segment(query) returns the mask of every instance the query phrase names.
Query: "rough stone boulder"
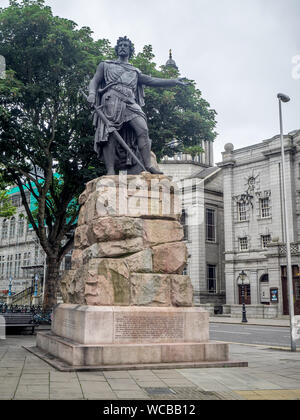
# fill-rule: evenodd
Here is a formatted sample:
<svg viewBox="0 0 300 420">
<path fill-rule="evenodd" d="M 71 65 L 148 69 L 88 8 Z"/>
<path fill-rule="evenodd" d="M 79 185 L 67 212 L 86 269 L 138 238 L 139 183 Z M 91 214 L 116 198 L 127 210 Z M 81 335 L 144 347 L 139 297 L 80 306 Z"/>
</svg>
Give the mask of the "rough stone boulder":
<svg viewBox="0 0 300 420">
<path fill-rule="evenodd" d="M 75 244 L 72 256 L 72 269 L 64 274 L 61 281 L 61 291 L 65 303 L 98 306 L 142 306 L 185 307 L 192 306 L 193 292 L 190 277 L 182 275 L 187 263 L 188 254 L 182 226 L 178 221 L 180 217 L 179 209 L 176 205 L 176 194 L 168 178 L 160 175 L 141 174 L 137 176 L 129 176 L 121 182 L 119 177 L 103 177 L 88 183 L 86 189 L 80 198 L 81 208 L 78 224 L 75 234 Z M 162 184 L 157 188 L 157 182 Z M 136 209 L 132 209 L 135 202 Z"/>
</svg>

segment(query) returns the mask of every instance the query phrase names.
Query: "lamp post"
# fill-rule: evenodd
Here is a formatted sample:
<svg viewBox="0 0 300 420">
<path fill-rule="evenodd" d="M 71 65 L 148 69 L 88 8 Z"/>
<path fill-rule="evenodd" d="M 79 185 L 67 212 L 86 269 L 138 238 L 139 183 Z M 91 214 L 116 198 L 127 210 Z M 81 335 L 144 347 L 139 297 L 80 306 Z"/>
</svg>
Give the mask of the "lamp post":
<svg viewBox="0 0 300 420">
<path fill-rule="evenodd" d="M 283 129 L 282 106 L 282 102 L 286 103 L 290 101 L 290 99 L 286 94 L 279 93 L 277 97 L 279 101 L 279 113 L 280 127 L 281 149 L 281 157 L 282 163 L 281 167 L 282 183 L 284 211 L 284 229 L 286 246 L 287 266 L 287 275 L 289 304 L 290 320 L 291 351 L 294 352 L 296 351 L 296 347 L 295 338 L 296 332 L 294 326 L 295 322 L 294 315 L 294 301 L 293 292 L 292 269 L 289 227 L 287 199 L 286 186 L 286 176 L 285 157 L 284 144 Z"/>
<path fill-rule="evenodd" d="M 242 323 L 247 323 L 246 311 L 245 300 L 245 280 L 247 277 L 246 272 L 245 274 L 244 269 L 239 275 L 238 280 L 238 284 L 241 285 L 242 306 Z M 239 281 L 240 279 L 240 283 Z"/>
<path fill-rule="evenodd" d="M 12 305 L 12 276 L 10 276 L 9 279 L 9 288 L 7 300 L 7 305 Z"/>
<path fill-rule="evenodd" d="M 10 296 L 11 298 L 12 294 L 12 278 L 10 275 L 9 280 L 9 289 L 8 296 Z"/>
<path fill-rule="evenodd" d="M 34 279 L 34 289 L 33 302 L 33 306 L 34 306 L 38 305 L 39 301 L 38 294 L 38 281 L 39 277 L 38 274 L 35 274 Z"/>
</svg>

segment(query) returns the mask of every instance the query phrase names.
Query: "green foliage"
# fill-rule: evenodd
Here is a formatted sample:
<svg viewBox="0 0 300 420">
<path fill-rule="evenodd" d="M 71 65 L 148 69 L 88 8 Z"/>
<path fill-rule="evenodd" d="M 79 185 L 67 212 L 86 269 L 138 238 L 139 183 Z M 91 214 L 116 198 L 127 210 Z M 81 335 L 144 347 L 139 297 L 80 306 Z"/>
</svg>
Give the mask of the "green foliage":
<svg viewBox="0 0 300 420">
<path fill-rule="evenodd" d="M 4 217 L 8 218 L 14 215 L 16 211 L 16 208 L 12 206 L 11 199 L 9 196 L 7 191 L 2 191 L 4 190 L 0 191 L 0 217 Z"/>
<path fill-rule="evenodd" d="M 191 155 L 193 159 L 198 155 L 204 152 L 204 149 L 202 147 L 198 146 L 189 146 L 191 147 L 186 147 L 182 149 L 182 152 L 186 154 Z"/>
<path fill-rule="evenodd" d="M 202 96 L 201 92 L 195 87 L 195 82 L 190 80 L 190 85 L 185 87 L 179 86 L 167 89 L 161 88 L 145 88 L 146 101 L 145 110 L 148 121 L 150 136 L 152 140 L 152 148 L 158 159 L 160 159 L 164 156 L 172 156 L 176 153 L 182 151 L 182 147 L 187 147 L 200 146 L 203 141 L 214 141 L 217 135 L 215 131 L 216 121 L 215 119 L 216 113 Z M 179 77 L 179 73 L 175 68 L 163 66 L 158 71 L 156 65 L 153 61 L 154 57 L 151 46 L 149 45 L 144 47 L 144 51 L 132 59 L 132 64 L 141 69 L 143 73 L 156 77 L 165 78 L 175 78 Z M 176 146 L 173 145 L 176 138 Z"/>
<path fill-rule="evenodd" d="M 89 180 L 103 174 L 103 167 L 99 163 L 93 150 L 93 129 L 90 119 L 90 111 L 78 93 L 78 89 L 87 85 L 98 63 L 112 53 L 109 42 L 105 40 L 93 41 L 90 29 L 86 27 L 78 29 L 76 24 L 69 20 L 53 16 L 51 9 L 43 1 L 22 0 L 24 1 L 11 1 L 8 8 L 0 9 L 0 37 L 1 53 L 6 59 L 7 71 L 6 78 L 0 80 L 0 148 L 3 178 L 7 181 L 18 183 L 21 187 L 27 185 L 37 201 L 37 210 L 31 215 L 35 222 L 36 231 L 47 254 L 51 254 L 53 248 L 52 244 L 61 239 L 61 232 L 67 233 L 75 227 L 74 204 Z M 33 173 L 38 167 L 44 171 L 44 179 L 38 182 Z M 43 228 L 46 221 L 50 237 L 45 237 Z M 59 183 L 55 176 L 56 172 L 60 174 Z"/>
</svg>

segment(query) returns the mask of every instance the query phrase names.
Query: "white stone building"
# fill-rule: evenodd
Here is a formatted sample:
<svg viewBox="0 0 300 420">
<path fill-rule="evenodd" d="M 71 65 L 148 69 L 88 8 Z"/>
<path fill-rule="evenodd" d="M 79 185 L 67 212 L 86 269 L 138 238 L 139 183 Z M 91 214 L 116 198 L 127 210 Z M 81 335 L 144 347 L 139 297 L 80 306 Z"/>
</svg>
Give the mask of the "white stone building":
<svg viewBox="0 0 300 420">
<path fill-rule="evenodd" d="M 16 207 L 16 212 L 13 217 L 7 218 L 0 218 L 0 297 L 3 302 L 9 289 L 10 277 L 12 280 L 12 291 L 14 295 L 21 294 L 25 296 L 24 291 L 33 286 L 33 278 L 37 273 L 39 277 L 39 292 L 41 292 L 41 287 L 45 273 L 45 254 L 33 229 L 29 223 L 26 216 L 26 212 L 22 204 L 20 190 L 16 187 L 11 189 L 9 193 L 11 197 L 13 206 Z M 70 264 L 71 255 L 67 255 L 62 265 L 62 269 L 68 269 Z M 30 195 L 28 191 L 27 198 L 29 205 L 32 205 Z M 13 303 L 22 303 L 22 300 L 18 301 Z"/>
<path fill-rule="evenodd" d="M 281 159 L 280 136 L 272 138 L 251 146 L 235 150 L 232 144 L 226 144 L 223 156 L 223 162 L 218 164 L 223 173 L 224 191 L 225 264 L 226 300 L 227 306 L 224 308 L 234 316 L 241 316 L 241 287 L 238 283 L 239 275 L 243 270 L 247 273 L 246 299 L 248 317 L 275 317 L 288 314 L 288 305 L 286 271 L 286 258 L 283 219 L 283 205 L 281 171 Z M 295 310 L 295 314 L 300 314 L 300 279 L 299 275 L 300 259 L 300 130 L 289 133 L 284 137 L 287 185 L 288 215 L 290 222 L 290 237 L 292 244 L 292 256 Z"/>
<path fill-rule="evenodd" d="M 22 206 L 21 197 L 17 187 L 11 190 L 12 205 L 16 207 L 16 212 L 13 217 L 7 218 L 0 218 L 0 294 L 5 295 L 9 288 L 9 279 L 12 278 L 12 292 L 17 294 L 28 288 L 32 285 L 32 278 L 37 272 L 41 278 L 44 271 L 44 253 L 40 246 L 35 234 L 28 223 L 24 207 Z M 30 195 L 26 198 L 29 199 Z"/>
<path fill-rule="evenodd" d="M 185 204 L 182 222 L 185 226 L 186 241 L 190 256 L 186 272 L 191 278 L 194 289 L 194 300 L 196 304 L 207 305 L 207 309 L 213 314 L 215 309 L 219 309 L 225 302 L 224 253 L 223 196 L 223 186 L 222 171 L 213 164 L 212 143 L 204 147 L 210 152 L 205 156 L 199 156 L 193 161 L 187 156 L 177 156 L 172 159 L 164 159 L 159 166 L 165 175 L 172 176 L 174 181 L 181 181 L 188 186 L 192 180 L 194 190 L 190 202 Z"/>
</svg>

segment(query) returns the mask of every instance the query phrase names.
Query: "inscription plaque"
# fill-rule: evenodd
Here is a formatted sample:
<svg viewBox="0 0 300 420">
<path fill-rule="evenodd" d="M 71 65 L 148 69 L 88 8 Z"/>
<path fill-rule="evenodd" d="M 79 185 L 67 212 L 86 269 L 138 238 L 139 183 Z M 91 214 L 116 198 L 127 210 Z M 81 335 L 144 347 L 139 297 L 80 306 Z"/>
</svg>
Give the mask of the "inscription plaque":
<svg viewBox="0 0 300 420">
<path fill-rule="evenodd" d="M 74 321 L 70 320 L 63 320 L 62 324 L 63 326 L 64 327 L 68 329 L 75 329 L 76 326 Z"/>
<path fill-rule="evenodd" d="M 125 314 L 116 314 L 115 319 L 115 339 L 119 340 L 121 339 L 148 340 L 155 339 L 153 340 L 162 339 L 166 340 L 168 339 L 172 340 L 177 339 L 180 341 L 184 339 L 184 318 L 183 314 L 151 314 L 151 316 L 147 315 Z"/>
</svg>

